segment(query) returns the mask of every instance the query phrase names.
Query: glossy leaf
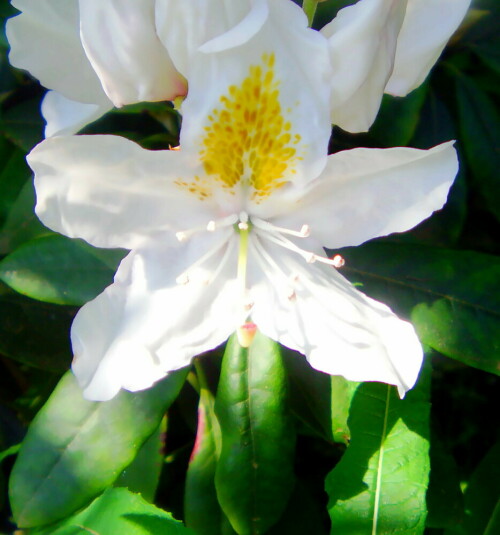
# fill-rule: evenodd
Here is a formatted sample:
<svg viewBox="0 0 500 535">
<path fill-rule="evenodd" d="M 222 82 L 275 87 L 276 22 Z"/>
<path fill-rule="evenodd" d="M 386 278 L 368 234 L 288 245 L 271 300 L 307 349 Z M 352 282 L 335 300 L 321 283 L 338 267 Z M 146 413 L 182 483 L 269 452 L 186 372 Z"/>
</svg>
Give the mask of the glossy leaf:
<svg viewBox="0 0 500 535">
<path fill-rule="evenodd" d="M 16 293 L 0 282 L 0 352 L 5 356 L 33 367 L 61 373 L 68 369 L 71 361 L 71 350 L 68 334 L 76 309 L 72 307 L 64 307 L 33 300 Z"/>
<path fill-rule="evenodd" d="M 6 108 L 2 115 L 2 120 L 1 127 L 7 137 L 24 151 L 28 152 L 38 143 L 43 139 L 44 122 L 40 113 L 40 103 L 41 93 L 39 96 L 16 102 Z"/>
<path fill-rule="evenodd" d="M 0 254 L 5 255 L 13 251 L 23 243 L 38 236 L 49 235 L 53 233 L 44 227 L 33 211 L 35 203 L 35 193 L 32 181 L 28 181 L 24 185 L 15 201 L 11 205 L 3 225 L 0 229 Z"/>
<path fill-rule="evenodd" d="M 250 347 L 246 349 L 241 347 L 234 336 L 230 340 L 224 355 L 215 406 L 215 410 L 221 429 L 221 453 L 217 464 L 215 481 L 218 498 L 224 512 L 239 535 L 261 535 L 279 519 L 285 508 L 294 484 L 293 463 L 295 436 L 291 419 L 286 405 L 287 393 L 285 370 L 277 344 L 258 332 Z"/>
<path fill-rule="evenodd" d="M 298 353 L 283 349 L 284 359 L 287 371 L 290 394 L 289 399 L 290 408 L 297 424 L 297 433 L 320 437 L 327 441 L 333 441 L 330 403 L 331 395 L 331 376 L 313 369 L 304 357 Z"/>
<path fill-rule="evenodd" d="M 266 534 L 267 535 L 327 535 L 328 532 L 325 526 L 327 523 L 323 517 L 326 516 L 321 504 L 312 494 L 304 483 L 298 480 L 295 486 L 287 507 L 279 522 L 273 526 Z"/>
<path fill-rule="evenodd" d="M 186 476 L 186 482 L 184 500 L 184 513 L 186 525 L 192 529 L 199 535 L 220 535 L 224 517 L 217 499 L 215 484 L 215 476 L 218 454 L 220 447 L 220 432 L 214 412 L 214 396 L 201 379 L 200 397 L 198 409 L 198 416 L 197 433 Z M 196 369 L 200 371 L 200 365 Z"/>
<path fill-rule="evenodd" d="M 13 203 L 18 196 L 24 184 L 31 174 L 25 160 L 25 153 L 3 138 L 0 138 L 0 226 L 4 222 L 8 214 Z"/>
<path fill-rule="evenodd" d="M 457 96 L 460 121 L 461 137 L 468 164 L 472 172 L 474 181 L 482 195 L 484 202 L 491 212 L 500 220 L 500 180 L 498 174 L 500 166 L 500 153 L 498 149 L 498 139 L 500 139 L 500 115 L 497 108 L 485 92 L 481 91 L 472 81 L 463 76 L 457 76 L 456 80 L 457 86 Z"/>
<path fill-rule="evenodd" d="M 143 498 L 124 489 L 115 488 L 106 490 L 101 496 L 97 498 L 84 510 L 58 524 L 45 528 L 30 531 L 30 535 L 83 535 L 88 534 L 111 535 L 119 534 L 134 535 L 185 535 L 194 534 L 168 513 L 146 502 Z"/>
<path fill-rule="evenodd" d="M 500 260 L 494 256 L 466 251 L 456 251 L 425 246 L 378 242 L 373 242 L 356 248 L 341 251 L 347 262 L 342 272 L 353 282 L 363 283 L 362 290 L 369 295 L 392 306 L 396 313 L 411 319 L 422 342 L 442 353 L 464 363 L 500 375 L 500 297 L 497 290 L 500 273 Z"/>
<path fill-rule="evenodd" d="M 428 88 L 428 84 L 423 84 L 419 88 L 412 92 L 406 97 L 395 97 L 388 95 L 384 95 L 381 107 L 376 120 L 370 129 L 370 135 L 374 137 L 379 143 L 386 147 L 403 146 L 409 143 L 415 132 L 421 117 L 421 110 L 427 95 Z"/>
<path fill-rule="evenodd" d="M 13 513 L 16 521 L 20 527 L 36 527 L 59 520 L 72 514 L 113 483 L 126 466 L 130 464 L 145 441 L 157 428 L 165 411 L 177 395 L 185 379 L 186 371 L 180 370 L 146 391 L 136 393 L 122 392 L 113 400 L 105 402 L 92 402 L 85 400 L 72 374 L 68 373 L 64 376 L 48 401 L 31 425 L 13 470 L 10 482 L 10 494 Z"/>
<path fill-rule="evenodd" d="M 353 397 L 360 383 L 347 380 L 340 376 L 331 376 L 331 416 L 332 436 L 336 442 L 341 442 L 347 445 L 351 438 L 351 433 L 348 424 L 348 418 Z"/>
<path fill-rule="evenodd" d="M 353 398 L 349 419 L 349 427 L 351 431 L 351 442 L 343 457 L 327 478 L 326 489 L 330 499 L 328 507 L 332 523 L 332 534 L 353 535 L 380 535 L 390 533 L 418 535 L 424 532 L 426 515 L 425 498 L 429 468 L 428 445 L 429 427 L 428 377 L 424 377 L 423 383 L 408 393 L 404 400 L 400 400 L 394 387 L 378 383 L 364 383 L 359 386 Z"/>
<path fill-rule="evenodd" d="M 500 441 L 498 441 L 487 454 L 476 469 L 472 476 L 464 495 L 466 510 L 466 514 L 463 527 L 466 535 L 494 535 L 500 531 Z"/>
<path fill-rule="evenodd" d="M 460 480 L 458 470 L 454 459 L 450 452 L 446 450 L 442 441 L 432 432 L 430 451 L 431 469 L 427 499 L 428 513 L 426 526 L 431 528 L 440 529 L 448 529 L 453 528 L 460 524 L 463 520 L 464 510 L 464 504 L 463 495 L 460 486 Z"/>
<path fill-rule="evenodd" d="M 153 502 L 158 485 L 161 472 L 164 460 L 164 456 L 162 451 L 164 446 L 164 437 L 166 430 L 166 419 L 164 418 L 158 427 L 142 446 L 133 461 L 128 465 L 115 482 L 113 486 L 120 487 L 124 487 L 132 492 L 140 494 L 147 502 Z"/>
<path fill-rule="evenodd" d="M 52 235 L 32 240 L 24 244 L 0 262 L 0 279 L 18 292 L 38 300 L 57 304 L 76 305 L 81 305 L 94 298 L 107 286 L 112 283 L 114 272 L 93 253 L 93 248 L 80 240 L 74 240 L 58 235 Z"/>
</svg>

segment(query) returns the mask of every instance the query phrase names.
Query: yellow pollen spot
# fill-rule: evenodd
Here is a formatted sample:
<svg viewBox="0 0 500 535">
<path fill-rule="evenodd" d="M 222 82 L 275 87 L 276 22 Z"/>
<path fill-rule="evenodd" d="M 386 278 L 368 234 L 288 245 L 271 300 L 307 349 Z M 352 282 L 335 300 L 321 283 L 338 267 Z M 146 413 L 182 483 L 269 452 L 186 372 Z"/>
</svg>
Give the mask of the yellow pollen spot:
<svg viewBox="0 0 500 535">
<path fill-rule="evenodd" d="M 208 116 L 208 124 L 205 128 L 200 157 L 206 176 L 204 180 L 198 178 L 196 184 L 179 180 L 178 185 L 189 190 L 193 187 L 199 196 L 203 190 L 208 197 L 213 186 L 217 186 L 234 195 L 237 186 L 248 191 L 249 197 L 257 203 L 266 198 L 275 190 L 283 186 L 296 171 L 295 167 L 300 158 L 295 147 L 300 141 L 300 136 L 292 131 L 292 123 L 284 116 L 292 111 L 289 107 L 284 114 L 279 98 L 279 82 L 275 78 L 274 68 L 275 60 L 274 54 L 263 54 L 262 65 L 250 66 L 248 76 L 238 85 L 229 86 L 226 94 L 219 98 L 220 105 L 213 109 Z"/>
</svg>

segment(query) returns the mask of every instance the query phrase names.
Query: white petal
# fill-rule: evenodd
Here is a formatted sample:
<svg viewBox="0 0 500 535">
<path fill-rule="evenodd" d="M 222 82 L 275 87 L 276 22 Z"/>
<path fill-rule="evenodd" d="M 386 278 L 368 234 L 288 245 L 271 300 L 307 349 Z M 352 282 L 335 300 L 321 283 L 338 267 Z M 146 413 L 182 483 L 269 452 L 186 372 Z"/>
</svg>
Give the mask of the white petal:
<svg viewBox="0 0 500 535">
<path fill-rule="evenodd" d="M 11 48 L 9 59 L 14 66 L 28 71 L 46 87 L 57 91 L 69 99 L 89 104 L 103 103 L 106 97 L 99 81 L 86 56 L 80 40 L 79 31 L 78 0 L 13 0 L 12 4 L 23 13 L 10 19 L 7 24 L 7 34 Z"/>
<path fill-rule="evenodd" d="M 259 31 L 246 44 L 218 53 L 200 55 L 194 58 L 188 97 L 183 104 L 183 126 L 181 134 L 181 147 L 203 161 L 205 172 L 214 183 L 220 184 L 232 193 L 230 201 L 244 210 L 264 217 L 280 203 L 280 192 L 286 189 L 285 184 L 295 183 L 304 184 L 318 175 L 324 168 L 331 129 L 328 113 L 329 90 L 326 82 L 331 74 L 325 39 L 319 33 L 307 28 L 307 21 L 301 9 L 288 0 L 275 0 L 269 3 L 269 17 Z M 245 179 L 257 185 L 257 194 L 254 198 L 241 185 Z"/>
<path fill-rule="evenodd" d="M 334 248 L 358 245 L 373 238 L 411 229 L 443 206 L 458 169 L 458 162 L 452 141 L 427 150 L 404 148 L 382 149 L 366 149 L 362 148 L 339 152 L 328 157 L 328 162 L 324 172 L 311 186 L 310 190 L 297 202 L 286 207 L 288 214 L 276 218 L 276 224 L 290 228 L 308 224 L 311 230 L 311 237 L 325 247 Z"/>
<path fill-rule="evenodd" d="M 394 69 L 386 88 L 386 92 L 398 96 L 404 96 L 417 87 L 424 81 L 432 67 L 439 57 L 448 40 L 462 21 L 470 4 L 470 0 L 409 0 L 407 11 L 398 40 Z"/>
<path fill-rule="evenodd" d="M 193 357 L 222 343 L 237 327 L 241 317 L 238 313 L 237 289 L 234 277 L 235 253 L 216 279 L 208 285 L 195 278 L 185 285 L 176 284 L 176 279 L 194 260 L 198 258 L 219 239 L 220 235 L 191 241 L 186 244 L 131 253 L 120 265 L 114 283 L 99 296 L 81 309 L 75 319 L 72 329 L 72 343 L 75 356 L 73 370 L 88 399 L 97 400 L 111 399 L 121 388 L 133 391 L 147 388 L 169 372 L 186 366 Z M 214 255 L 204 268 L 208 276 L 212 275 L 221 258 Z"/>
<path fill-rule="evenodd" d="M 154 0 L 80 0 L 81 38 L 88 56 L 103 85 L 108 96 L 116 106 L 141 101 L 171 100 L 186 93 L 185 81 L 175 69 L 168 54 L 156 35 L 154 19 Z"/>
<path fill-rule="evenodd" d="M 397 37 L 405 14 L 406 0 L 362 0 L 355 4 L 340 10 L 336 18 L 320 31 L 328 38 L 328 42 L 333 71 L 331 87 L 332 122 L 346 130 L 353 132 L 367 131 L 373 122 L 378 111 L 386 84 L 391 74 L 396 52 Z"/>
<path fill-rule="evenodd" d="M 230 28 L 227 32 L 204 43 L 198 50 L 203 53 L 210 53 L 219 52 L 245 43 L 250 39 L 261 29 L 269 14 L 268 0 L 251 0 L 252 8 L 246 17 L 236 25 Z"/>
<path fill-rule="evenodd" d="M 386 306 L 360 293 L 333 268 L 319 264 L 309 265 L 295 255 L 279 250 L 274 246 L 265 247 L 283 273 L 268 269 L 266 275 L 253 285 L 252 296 L 255 303 L 252 313 L 252 319 L 263 333 L 290 348 L 304 354 L 314 368 L 332 375 L 341 375 L 352 381 L 378 381 L 396 385 L 401 396 L 415 384 L 421 366 L 423 355 L 421 346 L 411 324 L 401 320 Z"/>
<path fill-rule="evenodd" d="M 86 104 L 68 99 L 61 94 L 55 91 L 48 91 L 43 99 L 41 108 L 42 114 L 46 122 L 45 133 L 45 137 L 73 134 L 79 131 L 83 127 L 99 118 L 112 108 L 111 102 L 107 99 L 102 105 L 96 104 Z"/>
<path fill-rule="evenodd" d="M 232 30 L 233 37 L 240 44 L 249 39 L 259 28 L 259 16 L 262 17 L 262 6 L 266 1 L 258 0 L 254 9 L 252 0 L 192 0 L 188 2 L 164 1 L 156 2 L 156 23 L 158 35 L 168 51 L 177 69 L 186 77 L 190 76 L 192 58 L 198 54 L 200 47 L 206 43 L 221 37 L 225 39 L 225 33 Z M 234 33 L 234 28 L 238 28 L 236 37 Z"/>
<path fill-rule="evenodd" d="M 117 136 L 72 136 L 50 138 L 35 147 L 27 159 L 35 174 L 35 185 L 37 197 L 36 213 L 45 225 L 70 237 L 79 237 L 98 247 L 113 247 L 136 248 L 152 237 L 173 230 L 183 230 L 212 220 L 212 206 L 175 184 L 177 178 L 183 178 L 196 171 L 192 162 L 186 159 L 182 151 L 148 151 L 132 142 Z"/>
</svg>

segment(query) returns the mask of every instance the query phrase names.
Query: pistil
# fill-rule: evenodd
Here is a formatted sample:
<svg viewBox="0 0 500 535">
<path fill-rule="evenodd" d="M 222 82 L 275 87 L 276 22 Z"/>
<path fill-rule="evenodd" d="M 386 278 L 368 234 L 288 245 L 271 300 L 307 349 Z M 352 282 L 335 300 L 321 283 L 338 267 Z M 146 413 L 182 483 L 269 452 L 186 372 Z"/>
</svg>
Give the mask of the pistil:
<svg viewBox="0 0 500 535">
<path fill-rule="evenodd" d="M 248 256 L 248 236 L 250 231 L 248 223 L 248 217 L 246 213 L 242 213 L 240 216 L 240 220 L 238 224 L 239 240 L 238 267 L 237 265 L 237 276 L 241 290 L 242 296 L 245 300 L 247 291 L 246 283 Z"/>
</svg>

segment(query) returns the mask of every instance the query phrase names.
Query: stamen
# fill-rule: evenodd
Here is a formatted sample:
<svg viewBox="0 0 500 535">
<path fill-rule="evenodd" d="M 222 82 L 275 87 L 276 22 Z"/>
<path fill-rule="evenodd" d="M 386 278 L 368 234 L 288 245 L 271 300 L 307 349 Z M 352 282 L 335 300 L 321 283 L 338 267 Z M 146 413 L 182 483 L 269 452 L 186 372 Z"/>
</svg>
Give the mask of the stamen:
<svg viewBox="0 0 500 535">
<path fill-rule="evenodd" d="M 207 283 L 208 284 L 212 282 L 217 278 L 220 273 L 224 268 L 232 254 L 235 247 L 235 241 L 231 238 L 228 245 L 218 266 Z"/>
<path fill-rule="evenodd" d="M 187 274 L 185 273 L 182 274 L 176 278 L 176 283 L 179 285 L 187 285 L 189 282 L 189 278 Z"/>
<path fill-rule="evenodd" d="M 209 221 L 207 225 L 200 226 L 185 230 L 176 232 L 176 237 L 180 243 L 185 241 L 195 234 L 206 231 L 213 232 L 216 230 L 230 226 L 235 224 L 238 220 L 238 216 L 236 214 L 232 214 L 228 216 L 217 220 L 213 220 Z"/>
<path fill-rule="evenodd" d="M 235 213 L 228 216 L 217 220 L 210 220 L 206 227 L 207 231 L 212 232 L 218 229 L 234 225 L 238 221 L 238 217 Z"/>
<path fill-rule="evenodd" d="M 314 263 L 316 260 L 316 255 L 312 252 L 303 250 L 291 241 L 284 237 L 279 234 L 264 232 L 256 228 L 256 233 L 262 237 L 274 243 L 299 254 L 305 259 L 307 263 Z"/>
<path fill-rule="evenodd" d="M 264 272 L 268 271 L 269 266 L 281 278 L 285 279 L 289 283 L 293 284 L 298 282 L 299 278 L 297 274 L 293 274 L 292 276 L 288 277 L 268 253 L 259 241 L 258 239 L 253 239 L 249 245 L 253 249 L 254 257 L 260 265 Z M 293 287 L 287 286 L 285 289 L 286 298 L 292 302 L 296 300 L 296 293 Z"/>
<path fill-rule="evenodd" d="M 243 309 L 248 312 L 253 308 L 254 304 L 254 302 L 248 298 L 243 300 Z"/>
<path fill-rule="evenodd" d="M 296 301 L 296 294 L 295 290 L 291 289 L 290 289 L 287 295 L 287 298 L 291 301 Z"/>
<path fill-rule="evenodd" d="M 285 234 L 297 237 L 304 238 L 308 237 L 310 234 L 310 227 L 306 224 L 302 225 L 301 230 L 297 231 L 276 226 L 266 221 L 259 218 L 252 217 L 252 224 L 256 227 L 269 232 L 281 234 Z"/>
<path fill-rule="evenodd" d="M 333 265 L 338 269 L 344 266 L 345 264 L 345 260 L 341 255 L 337 254 L 332 259 Z"/>
<path fill-rule="evenodd" d="M 281 235 L 277 233 L 262 232 L 256 225 L 256 233 L 269 241 L 299 254 L 305 259 L 307 263 L 312 264 L 317 261 L 338 268 L 343 266 L 345 262 L 343 264 L 343 258 L 337 255 L 332 259 L 318 255 L 310 251 L 307 251 L 299 247 L 294 243 Z"/>
<path fill-rule="evenodd" d="M 176 278 L 177 284 L 183 285 L 188 284 L 191 280 L 189 273 L 197 267 L 203 264 L 213 256 L 219 252 L 222 247 L 230 242 L 230 235 L 223 233 L 225 234 L 222 239 L 217 242 L 217 243 Z M 214 274 L 208 279 L 202 279 L 201 283 L 209 284 L 214 278 Z M 220 268 L 222 261 L 226 262 L 229 255 L 226 250 L 222 260 L 219 264 L 219 268 Z M 214 273 L 218 274 L 219 270 Z"/>
</svg>

